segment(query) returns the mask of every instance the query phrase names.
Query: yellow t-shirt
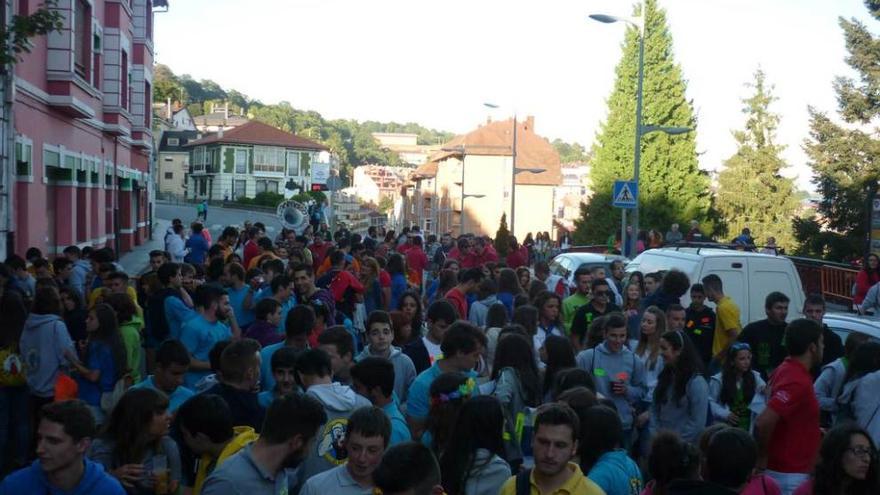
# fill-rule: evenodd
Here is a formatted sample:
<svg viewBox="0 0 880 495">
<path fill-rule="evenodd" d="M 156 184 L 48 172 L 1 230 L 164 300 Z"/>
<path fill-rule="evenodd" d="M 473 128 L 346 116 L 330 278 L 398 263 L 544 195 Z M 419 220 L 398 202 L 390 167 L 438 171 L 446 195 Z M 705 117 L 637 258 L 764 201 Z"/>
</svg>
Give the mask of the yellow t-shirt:
<svg viewBox="0 0 880 495">
<path fill-rule="evenodd" d="M 534 469 L 530 475 L 530 495 L 605 495 L 604 490 L 591 480 L 584 475 L 578 465 L 570 462 L 567 468 L 574 473 L 563 485 L 553 492 L 545 494 L 541 493 L 534 479 Z M 514 475 L 505 482 L 498 495 L 516 495 L 516 476 Z"/>
<path fill-rule="evenodd" d="M 713 341 L 712 351 L 715 356 L 731 343 L 737 337 L 729 338 L 725 331 L 735 327 L 737 335 L 741 332 L 740 316 L 740 312 L 738 307 L 729 296 L 723 296 L 716 304 L 716 326 Z"/>
<path fill-rule="evenodd" d="M 222 464 L 230 457 L 245 447 L 259 438 L 259 436 L 252 427 L 246 426 L 236 426 L 234 429 L 234 435 L 231 441 L 225 446 L 220 455 L 216 460 L 212 459 L 208 454 L 203 455 L 199 461 L 195 480 L 192 495 L 199 495 L 206 479 L 214 469 Z"/>
</svg>

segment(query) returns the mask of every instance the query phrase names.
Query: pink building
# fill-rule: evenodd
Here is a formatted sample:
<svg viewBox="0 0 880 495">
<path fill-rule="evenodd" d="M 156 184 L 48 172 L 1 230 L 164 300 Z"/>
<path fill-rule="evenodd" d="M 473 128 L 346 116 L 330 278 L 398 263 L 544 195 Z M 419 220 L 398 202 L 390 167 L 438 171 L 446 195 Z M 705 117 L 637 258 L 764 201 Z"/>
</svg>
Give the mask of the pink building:
<svg viewBox="0 0 880 495">
<path fill-rule="evenodd" d="M 10 247 L 20 255 L 30 246 L 40 247 L 46 255 L 58 254 L 68 245 L 113 247 L 126 252 L 149 236 L 152 143 L 151 119 L 153 48 L 153 6 L 167 6 L 166 0 L 58 0 L 56 8 L 63 16 L 63 29 L 32 40 L 32 48 L 15 67 L 12 115 L 15 135 L 15 162 L 11 171 L 14 181 L 11 202 Z M 36 10 L 38 1 L 15 1 L 13 9 Z"/>
</svg>

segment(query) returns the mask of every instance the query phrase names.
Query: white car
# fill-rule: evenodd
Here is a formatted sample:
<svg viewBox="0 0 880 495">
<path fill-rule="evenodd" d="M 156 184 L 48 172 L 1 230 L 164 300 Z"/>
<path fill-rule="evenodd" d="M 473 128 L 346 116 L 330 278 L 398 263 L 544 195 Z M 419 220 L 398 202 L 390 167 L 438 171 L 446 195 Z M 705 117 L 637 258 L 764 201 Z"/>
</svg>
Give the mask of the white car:
<svg viewBox="0 0 880 495">
<path fill-rule="evenodd" d="M 623 261 L 625 266 L 629 261 L 627 258 L 619 255 L 584 252 L 566 252 L 558 255 L 549 263 L 549 267 L 551 275 L 557 275 L 563 278 L 567 282 L 569 289 L 575 287 L 574 274 L 577 269 L 583 267 L 590 269 L 597 267 L 603 267 L 606 273 L 606 277 L 611 277 L 611 265 L 614 261 L 619 260 Z"/>
<path fill-rule="evenodd" d="M 824 315 L 823 322 L 845 342 L 847 337 L 850 333 L 857 332 L 868 335 L 873 340 L 880 342 L 880 318 L 851 314 L 853 313 L 835 312 L 829 312 Z"/>
</svg>

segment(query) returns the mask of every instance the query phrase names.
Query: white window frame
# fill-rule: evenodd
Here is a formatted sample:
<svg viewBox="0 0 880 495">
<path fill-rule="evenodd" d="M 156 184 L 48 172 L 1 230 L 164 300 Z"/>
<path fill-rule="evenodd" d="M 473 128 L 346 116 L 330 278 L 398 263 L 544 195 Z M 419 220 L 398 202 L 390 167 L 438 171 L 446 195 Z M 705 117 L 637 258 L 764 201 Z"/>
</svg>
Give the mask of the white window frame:
<svg viewBox="0 0 880 495">
<path fill-rule="evenodd" d="M 197 146 L 193 151 L 193 171 L 199 171 L 204 172 L 206 168 L 207 162 L 207 155 L 205 146 Z"/>
<path fill-rule="evenodd" d="M 179 138 L 173 138 L 169 137 L 167 142 L 168 146 L 179 146 L 180 142 Z"/>
<path fill-rule="evenodd" d="M 248 150 L 243 148 L 234 148 L 234 174 L 247 174 L 248 158 Z M 242 160 L 240 163 L 240 159 Z"/>
<path fill-rule="evenodd" d="M 287 175 L 297 177 L 302 176 L 301 159 L 300 153 L 295 151 L 286 151 L 287 163 Z"/>
<path fill-rule="evenodd" d="M 285 170 L 285 150 L 279 147 L 263 146 L 254 146 L 254 172 L 263 172 L 284 174 Z"/>
</svg>

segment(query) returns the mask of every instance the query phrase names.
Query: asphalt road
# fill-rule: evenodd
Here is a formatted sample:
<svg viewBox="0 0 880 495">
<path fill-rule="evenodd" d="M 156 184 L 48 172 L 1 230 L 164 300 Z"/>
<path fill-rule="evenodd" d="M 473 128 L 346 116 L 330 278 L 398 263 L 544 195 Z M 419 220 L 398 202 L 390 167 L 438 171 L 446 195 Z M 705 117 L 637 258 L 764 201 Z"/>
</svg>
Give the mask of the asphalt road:
<svg viewBox="0 0 880 495">
<path fill-rule="evenodd" d="M 213 238 L 217 240 L 223 228 L 230 225 L 241 227 L 246 220 L 263 222 L 270 237 L 274 238 L 273 234 L 281 230 L 281 225 L 277 217 L 273 214 L 260 211 L 251 211 L 236 209 L 232 209 L 209 206 L 206 224 Z M 186 204 L 181 205 L 157 202 L 155 212 L 157 218 L 169 221 L 179 217 L 186 225 L 197 218 L 195 205 Z"/>
</svg>

